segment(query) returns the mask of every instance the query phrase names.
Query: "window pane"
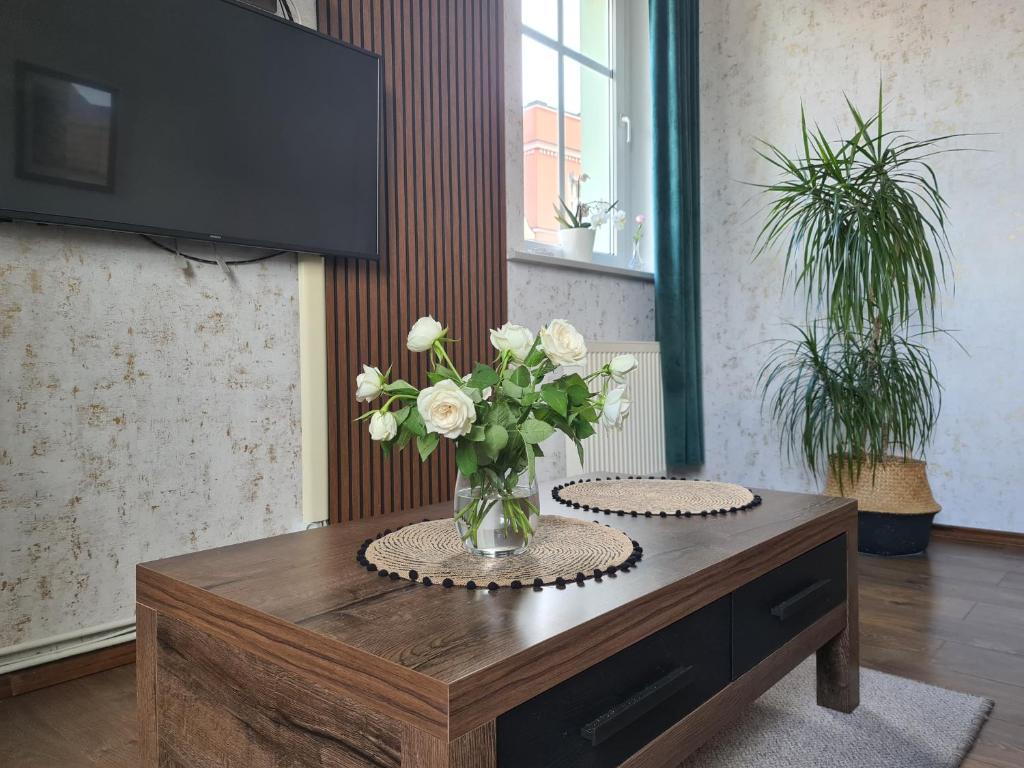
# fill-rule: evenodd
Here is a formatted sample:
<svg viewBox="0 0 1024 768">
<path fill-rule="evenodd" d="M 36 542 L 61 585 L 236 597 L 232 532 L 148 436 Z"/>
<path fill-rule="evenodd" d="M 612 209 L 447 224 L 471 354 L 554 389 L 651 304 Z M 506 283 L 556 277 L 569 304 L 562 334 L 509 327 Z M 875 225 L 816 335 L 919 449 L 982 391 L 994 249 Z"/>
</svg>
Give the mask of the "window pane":
<svg viewBox="0 0 1024 768">
<path fill-rule="evenodd" d="M 527 26 L 555 40 L 558 36 L 557 21 L 557 0 L 522 0 L 522 23 Z"/>
<path fill-rule="evenodd" d="M 558 242 L 558 224 L 554 217 L 553 206 L 558 196 L 558 83 L 557 52 L 525 36 L 523 40 L 523 113 L 524 189 L 524 239 L 554 244 Z"/>
<path fill-rule="evenodd" d="M 606 66 L 610 66 L 610 33 L 608 0 L 564 0 L 563 8 L 564 30 L 564 44 L 569 47 Z"/>
<path fill-rule="evenodd" d="M 571 188 L 570 181 L 583 175 L 588 177 L 581 187 L 580 196 L 584 203 L 597 203 L 591 210 L 602 212 L 613 202 L 612 126 L 612 80 L 567 58 L 564 62 L 565 82 L 565 190 L 568 198 Z M 595 251 L 609 253 L 613 252 L 614 225 L 610 222 L 597 228 Z M 572 205 L 577 201 L 567 201 Z"/>
</svg>

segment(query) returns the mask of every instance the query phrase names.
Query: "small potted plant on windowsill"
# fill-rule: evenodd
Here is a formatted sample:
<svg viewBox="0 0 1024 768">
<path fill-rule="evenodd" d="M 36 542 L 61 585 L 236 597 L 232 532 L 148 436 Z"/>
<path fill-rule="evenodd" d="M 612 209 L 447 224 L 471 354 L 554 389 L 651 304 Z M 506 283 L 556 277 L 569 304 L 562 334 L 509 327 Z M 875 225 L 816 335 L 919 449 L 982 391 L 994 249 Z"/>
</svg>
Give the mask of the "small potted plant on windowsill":
<svg viewBox="0 0 1024 768">
<path fill-rule="evenodd" d="M 805 293 L 808 312 L 823 311 L 824 315 L 797 327 L 797 338 L 778 345 L 760 374 L 766 409 L 782 429 L 784 442 L 815 476 L 826 469 L 826 494 L 856 497 L 860 507 L 860 551 L 893 556 L 920 552 L 927 547 L 932 519 L 940 509 L 930 491 L 924 462 L 919 460 L 935 429 L 940 407 L 940 384 L 923 337 L 934 333 L 935 293 L 943 286 L 950 256 L 946 204 L 927 158 L 944 151 L 939 145 L 950 136 L 915 141 L 900 131 L 884 131 L 881 87 L 876 114 L 866 119 L 847 101 L 855 127 L 850 138 L 832 142 L 816 127 L 810 130 L 801 112 L 802 151 L 791 157 L 769 143 L 759 154 L 777 170 L 779 179 L 762 187 L 771 200 L 758 241 L 758 256 L 777 245 L 785 256 L 785 269 L 796 290 Z"/>
<path fill-rule="evenodd" d="M 625 223 L 625 214 L 617 209 L 617 202 L 610 203 L 603 201 L 583 202 L 581 198 L 581 186 L 589 177 L 585 174 L 579 175 L 571 174 L 570 179 L 570 200 L 576 201 L 570 206 L 561 196 L 555 206 L 555 217 L 560 226 L 559 239 L 563 256 L 571 260 L 589 262 L 593 261 L 596 229 L 612 219 L 619 228 Z"/>
</svg>

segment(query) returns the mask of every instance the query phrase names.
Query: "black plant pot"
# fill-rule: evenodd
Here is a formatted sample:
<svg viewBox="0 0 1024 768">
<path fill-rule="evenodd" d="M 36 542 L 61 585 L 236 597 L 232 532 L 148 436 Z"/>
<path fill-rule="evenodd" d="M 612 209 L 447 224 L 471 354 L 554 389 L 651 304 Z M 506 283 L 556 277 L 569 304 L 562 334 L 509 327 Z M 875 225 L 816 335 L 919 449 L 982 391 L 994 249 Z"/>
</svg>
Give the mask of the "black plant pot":
<svg viewBox="0 0 1024 768">
<path fill-rule="evenodd" d="M 859 552 L 884 556 L 903 556 L 924 553 L 929 543 L 933 517 L 938 513 L 899 514 L 859 511 Z"/>
</svg>

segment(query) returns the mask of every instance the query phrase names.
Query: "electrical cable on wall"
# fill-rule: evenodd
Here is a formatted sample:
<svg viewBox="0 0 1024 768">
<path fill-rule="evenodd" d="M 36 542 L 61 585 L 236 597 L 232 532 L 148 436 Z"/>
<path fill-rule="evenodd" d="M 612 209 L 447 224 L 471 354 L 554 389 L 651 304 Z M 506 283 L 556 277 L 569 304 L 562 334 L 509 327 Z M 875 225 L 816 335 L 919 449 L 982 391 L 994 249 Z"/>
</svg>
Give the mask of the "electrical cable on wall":
<svg viewBox="0 0 1024 768">
<path fill-rule="evenodd" d="M 232 260 L 200 257 L 193 254 L 186 253 L 178 247 L 176 238 L 166 238 L 175 242 L 175 247 L 164 244 L 151 235 L 141 234 L 139 236 L 161 249 L 178 257 L 200 263 L 214 265 L 223 263 L 225 265 L 232 266 L 253 263 L 263 261 L 293 252 L 280 250 L 258 255 L 250 258 Z"/>
</svg>

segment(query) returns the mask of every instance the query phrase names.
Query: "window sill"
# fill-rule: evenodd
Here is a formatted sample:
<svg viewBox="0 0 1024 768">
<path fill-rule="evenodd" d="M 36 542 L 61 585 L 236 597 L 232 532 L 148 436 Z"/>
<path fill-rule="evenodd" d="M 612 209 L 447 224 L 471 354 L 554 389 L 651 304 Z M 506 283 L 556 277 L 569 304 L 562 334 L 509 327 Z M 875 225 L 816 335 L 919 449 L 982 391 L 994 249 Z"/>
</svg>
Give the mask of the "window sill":
<svg viewBox="0 0 1024 768">
<path fill-rule="evenodd" d="M 650 272 L 591 262 L 585 262 L 570 260 L 560 256 L 523 250 L 515 250 L 508 255 L 508 261 L 528 263 L 580 272 L 589 272 L 647 282 L 654 282 L 654 275 Z"/>
</svg>

